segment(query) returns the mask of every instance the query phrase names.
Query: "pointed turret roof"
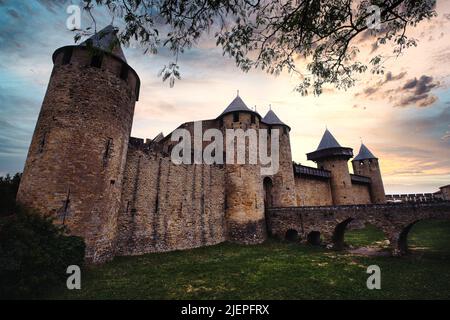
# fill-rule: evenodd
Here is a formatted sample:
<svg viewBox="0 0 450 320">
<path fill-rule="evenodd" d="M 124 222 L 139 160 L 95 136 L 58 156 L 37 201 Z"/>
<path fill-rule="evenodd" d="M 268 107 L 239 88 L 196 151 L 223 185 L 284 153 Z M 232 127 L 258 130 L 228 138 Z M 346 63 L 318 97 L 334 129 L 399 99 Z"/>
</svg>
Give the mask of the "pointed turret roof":
<svg viewBox="0 0 450 320">
<path fill-rule="evenodd" d="M 255 113 L 257 114 L 256 112 L 247 107 L 247 106 L 239 96 L 238 94 L 234 99 L 228 106 L 221 114 L 220 116 L 233 112 L 240 111 Z"/>
<path fill-rule="evenodd" d="M 321 140 L 317 149 L 318 150 L 320 150 L 332 148 L 337 148 L 341 147 L 340 145 L 328 129 L 326 129 Z"/>
<path fill-rule="evenodd" d="M 117 36 L 118 29 L 112 25 L 108 25 L 108 26 L 96 33 L 92 36 L 79 45 L 82 46 L 87 46 L 89 42 L 93 47 L 111 53 L 125 62 L 127 61 L 120 45 L 120 42 Z"/>
<path fill-rule="evenodd" d="M 368 159 L 377 159 L 369 149 L 362 143 L 358 154 L 353 160 L 360 161 Z"/>
<path fill-rule="evenodd" d="M 161 132 L 151 141 L 154 142 L 159 142 L 164 138 L 164 134 Z"/>
<path fill-rule="evenodd" d="M 267 113 L 262 120 L 264 123 L 272 125 L 282 125 L 287 126 L 284 122 L 280 120 L 276 114 L 270 109 Z"/>
<path fill-rule="evenodd" d="M 353 157 L 353 151 L 351 148 L 343 147 L 340 145 L 328 129 L 326 129 L 316 151 L 311 152 L 307 154 L 307 160 L 318 161 L 322 159 L 340 157 L 338 158 L 343 158 L 347 160 Z"/>
</svg>

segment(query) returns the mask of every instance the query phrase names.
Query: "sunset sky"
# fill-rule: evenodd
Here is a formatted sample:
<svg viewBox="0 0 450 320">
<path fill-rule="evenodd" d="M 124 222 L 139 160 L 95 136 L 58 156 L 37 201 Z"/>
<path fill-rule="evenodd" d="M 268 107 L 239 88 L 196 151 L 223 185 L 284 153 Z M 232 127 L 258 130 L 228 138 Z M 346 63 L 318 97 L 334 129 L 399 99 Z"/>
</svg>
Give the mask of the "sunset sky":
<svg viewBox="0 0 450 320">
<path fill-rule="evenodd" d="M 293 159 L 305 165 L 314 166 L 312 162 L 306 161 L 306 153 L 315 150 L 326 127 L 330 130 L 342 146 L 351 147 L 358 152 L 361 139 L 380 160 L 386 193 L 433 192 L 450 181 L 450 1 L 438 1 L 438 17 L 409 30 L 408 35 L 419 39 L 418 47 L 410 49 L 403 55 L 387 61 L 385 75 L 373 75 L 368 72 L 360 76 L 355 87 L 344 92 L 329 88 L 319 97 L 304 97 L 292 90 L 298 82 L 296 76 L 285 74 L 275 77 L 256 70 L 244 73 L 236 68 L 232 60 L 223 56 L 220 49 L 215 47 L 213 39 L 206 36 L 198 46 L 182 55 L 179 60 L 182 77 L 172 89 L 157 76 L 161 67 L 171 61 L 171 57 L 163 50 L 156 56 L 144 55 L 141 48 L 128 48 L 124 50 L 129 64 L 138 72 L 142 83 L 140 100 L 136 106 L 132 136 L 151 139 L 160 132 L 167 134 L 183 122 L 217 117 L 235 96 L 238 89 L 244 102 L 264 116 L 270 105 L 279 117 L 292 128 L 291 135 Z M 22 171 L 28 148 L 52 68 L 51 55 L 58 47 L 73 43 L 74 34 L 66 29 L 66 6 L 79 1 L 30 1 L 0 0 L 0 175 Z M 357 41 L 361 49 L 361 59 L 365 60 L 379 52 L 389 53 L 392 49 L 389 45 L 378 48 L 374 46 L 375 38 L 363 34 Z M 96 11 L 100 29 L 112 21 L 105 12 Z M 83 23 L 89 24 L 89 20 L 84 16 Z M 298 60 L 299 68 L 305 62 Z"/>
</svg>

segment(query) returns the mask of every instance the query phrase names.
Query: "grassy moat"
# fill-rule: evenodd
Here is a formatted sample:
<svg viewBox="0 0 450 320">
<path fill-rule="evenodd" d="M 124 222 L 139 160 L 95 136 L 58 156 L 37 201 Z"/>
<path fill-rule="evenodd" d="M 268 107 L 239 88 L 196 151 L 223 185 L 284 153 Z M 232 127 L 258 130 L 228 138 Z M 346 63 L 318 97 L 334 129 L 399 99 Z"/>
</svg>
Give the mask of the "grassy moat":
<svg viewBox="0 0 450 320">
<path fill-rule="evenodd" d="M 363 256 L 342 252 L 336 252 L 323 248 L 272 240 L 260 245 L 248 246 L 224 243 L 215 246 L 185 251 L 151 254 L 134 257 L 120 257 L 102 266 L 90 267 L 82 273 L 82 290 L 57 289 L 49 298 L 54 299 L 315 299 L 450 299 L 450 221 L 423 221 L 413 227 L 408 237 L 411 254 L 405 257 Z M 362 230 L 348 231 L 345 238 L 346 243 L 352 246 L 385 246 L 383 233 L 373 227 L 369 226 Z M 381 267 L 381 290 L 367 290 L 366 285 L 366 267 L 375 264 Z"/>
</svg>

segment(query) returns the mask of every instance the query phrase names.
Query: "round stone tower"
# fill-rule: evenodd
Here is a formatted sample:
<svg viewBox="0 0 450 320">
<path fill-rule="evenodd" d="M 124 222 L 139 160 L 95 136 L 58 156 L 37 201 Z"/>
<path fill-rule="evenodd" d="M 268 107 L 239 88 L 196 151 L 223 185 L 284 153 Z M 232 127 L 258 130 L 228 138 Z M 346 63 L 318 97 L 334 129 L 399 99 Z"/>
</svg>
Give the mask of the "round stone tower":
<svg viewBox="0 0 450 320">
<path fill-rule="evenodd" d="M 224 133 L 225 153 L 225 173 L 226 191 L 225 212 L 228 236 L 228 240 L 239 243 L 252 244 L 260 243 L 264 241 L 266 237 L 266 231 L 264 215 L 264 202 L 263 189 L 260 166 L 258 156 L 256 162 L 252 164 L 248 156 L 249 152 L 252 148 L 257 148 L 258 131 L 260 124 L 261 118 L 259 114 L 248 108 L 238 95 L 223 112 L 218 118 L 220 126 Z M 239 145 L 245 147 L 245 163 L 239 163 L 237 156 Z M 242 139 L 234 138 L 229 134 L 233 132 L 239 136 L 239 129 L 249 136 Z M 227 140 L 232 141 L 231 145 L 234 146 L 234 152 L 230 152 L 229 147 L 227 149 Z M 247 129 L 256 129 L 251 131 L 256 132 L 256 137 L 250 133 Z M 234 129 L 227 132 L 227 129 Z"/>
<path fill-rule="evenodd" d="M 280 120 L 276 114 L 270 109 L 262 120 L 269 132 L 273 133 L 273 130 L 278 130 L 279 134 L 279 168 L 276 174 L 269 178 L 273 179 L 271 191 L 272 193 L 272 206 L 277 207 L 296 206 L 295 184 L 293 167 L 289 132 L 290 134 L 290 127 Z M 268 143 L 270 148 L 270 137 Z"/>
<path fill-rule="evenodd" d="M 25 206 L 38 210 L 42 214 L 56 217 L 55 222 L 67 226 L 71 234 L 82 236 L 87 244 L 86 259 L 90 262 L 101 262 L 113 257 L 116 232 L 116 222 L 120 202 L 122 178 L 133 117 L 135 103 L 138 99 L 140 84 L 139 76 L 127 63 L 117 38 L 114 27 L 108 26 L 80 45 L 63 47 L 56 50 L 53 55 L 53 69 L 30 146 L 17 198 L 18 202 Z"/>
<path fill-rule="evenodd" d="M 331 133 L 330 133 L 327 128 L 316 151 L 307 154 L 307 159 L 316 162 L 319 169 L 327 170 L 331 172 L 331 180 L 330 178 L 332 198 L 334 205 L 344 205 L 353 203 L 353 199 L 351 178 L 348 167 L 348 160 L 353 156 L 353 152 L 351 148 L 341 147 Z"/>
<path fill-rule="evenodd" d="M 352 161 L 353 170 L 355 174 L 360 175 L 366 176 L 371 178 L 371 184 L 370 188 L 371 198 L 372 203 L 385 203 L 385 192 L 378 160 L 364 144 L 362 143 L 358 154 Z"/>
</svg>

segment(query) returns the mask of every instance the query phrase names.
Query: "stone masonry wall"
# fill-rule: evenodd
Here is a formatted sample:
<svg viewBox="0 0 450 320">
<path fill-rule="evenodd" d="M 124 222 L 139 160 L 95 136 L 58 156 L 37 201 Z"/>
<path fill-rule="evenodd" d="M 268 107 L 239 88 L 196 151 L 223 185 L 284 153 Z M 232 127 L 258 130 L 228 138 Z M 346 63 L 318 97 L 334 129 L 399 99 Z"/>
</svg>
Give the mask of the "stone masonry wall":
<svg viewBox="0 0 450 320">
<path fill-rule="evenodd" d="M 348 163 L 346 159 L 336 158 L 331 158 L 329 159 L 323 159 L 318 163 L 318 167 L 327 170 L 331 172 L 331 180 L 330 178 L 331 191 L 334 205 L 342 205 L 353 204 L 353 200 L 352 187 L 351 179 L 348 167 Z"/>
<path fill-rule="evenodd" d="M 333 204 L 330 184 L 329 180 L 323 179 L 317 179 L 295 176 L 295 182 L 297 201 L 297 206 L 325 206 Z"/>
<path fill-rule="evenodd" d="M 112 258 L 117 229 L 116 224 L 121 195 L 122 179 L 134 111 L 136 79 L 131 75 L 127 81 L 119 77 L 122 62 L 106 54 L 100 68 L 90 66 L 91 57 L 87 51 L 77 47 L 73 51 L 70 63 L 62 65 L 62 51 L 56 56 L 55 63 L 33 136 L 17 197 L 17 201 L 25 206 L 39 210 L 41 214 L 56 217 L 55 223 L 67 226 L 71 233 L 83 237 L 87 246 L 86 257 L 89 262 L 102 262 Z"/>
<path fill-rule="evenodd" d="M 257 164 L 242 164 L 226 164 L 225 168 L 226 194 L 226 217 L 228 233 L 227 239 L 233 242 L 249 244 L 262 243 L 267 237 L 264 216 L 264 194 L 259 159 Z M 259 129 L 259 120 L 256 116 L 255 123 L 251 123 L 251 115 L 248 113 L 239 113 L 239 121 L 234 123 L 232 114 L 223 115 L 223 129 L 241 129 L 245 131 L 249 128 Z M 245 148 L 248 155 L 249 143 L 246 139 Z M 235 141 L 234 159 L 236 159 L 237 147 L 236 149 L 237 142 Z"/>
<path fill-rule="evenodd" d="M 389 241 L 394 255 L 401 255 L 407 251 L 407 243 L 408 233 L 413 225 L 417 222 L 426 219 L 450 219 L 450 202 L 441 202 L 442 203 L 406 204 L 383 204 L 311 207 L 272 208 L 267 210 L 268 224 L 271 232 L 275 237 L 284 238 L 289 230 L 297 231 L 301 241 L 310 241 L 312 233 L 321 235 L 325 244 L 331 244 L 338 249 L 342 248 L 345 244 L 345 232 L 351 223 L 355 222 L 373 225 L 382 230 Z"/>
<path fill-rule="evenodd" d="M 122 198 L 122 204 L 119 214 L 118 222 L 117 255 L 136 255 L 145 253 L 185 249 L 215 244 L 225 241 L 226 232 L 224 212 L 225 200 L 224 170 L 221 166 L 203 165 L 176 165 L 172 163 L 169 157 L 162 157 L 159 153 L 148 152 L 130 145 L 128 151 L 127 163 L 124 175 Z"/>
<path fill-rule="evenodd" d="M 366 159 L 362 161 L 352 161 L 353 170 L 355 174 L 365 176 L 371 178 L 371 203 L 385 203 L 385 192 L 378 160 L 379 159 Z"/>
<path fill-rule="evenodd" d="M 272 190 L 273 194 L 273 206 L 296 206 L 296 194 L 292 158 L 290 143 L 289 130 L 287 127 L 278 125 L 273 125 L 271 130 L 279 130 L 279 170 L 272 178 L 273 186 Z M 270 146 L 270 139 L 269 142 L 269 150 Z"/>
<path fill-rule="evenodd" d="M 353 204 L 368 204 L 372 203 L 371 200 L 370 188 L 369 185 L 361 184 L 354 184 L 353 182 L 352 186 L 353 198 Z"/>
</svg>

